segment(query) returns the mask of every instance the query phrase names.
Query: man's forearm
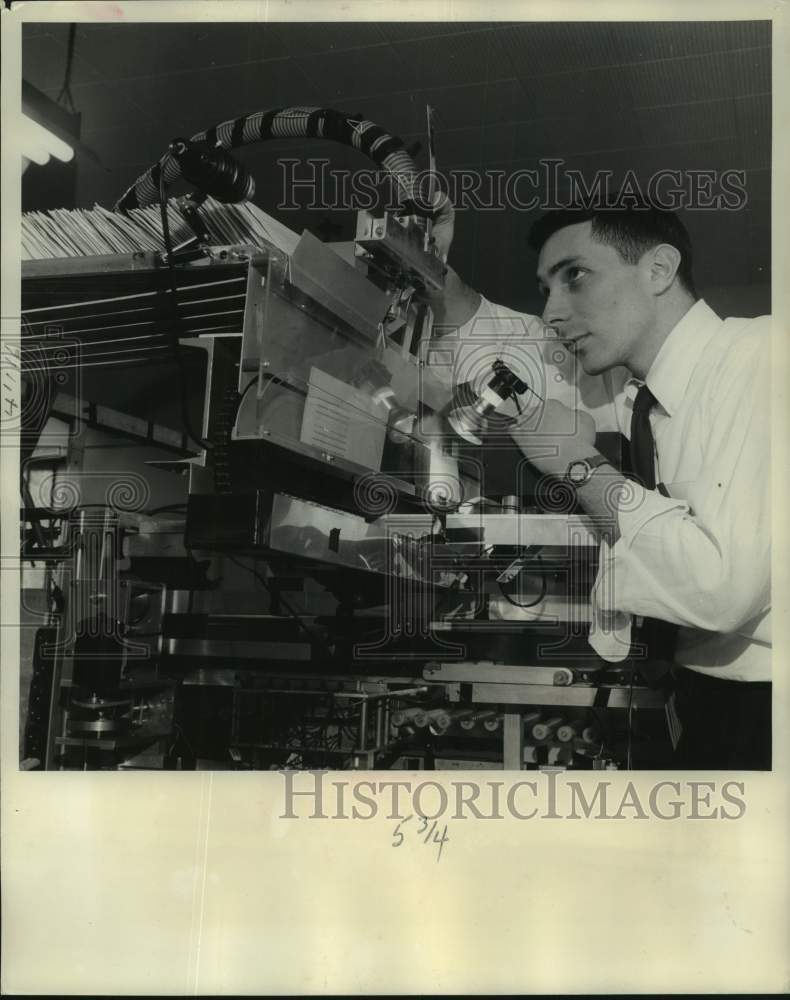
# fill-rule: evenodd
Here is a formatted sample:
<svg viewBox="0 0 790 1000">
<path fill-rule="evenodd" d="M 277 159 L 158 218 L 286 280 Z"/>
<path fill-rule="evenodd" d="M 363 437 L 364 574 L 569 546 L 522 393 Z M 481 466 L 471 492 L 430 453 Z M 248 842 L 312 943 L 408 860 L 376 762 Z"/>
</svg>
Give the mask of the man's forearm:
<svg viewBox="0 0 790 1000">
<path fill-rule="evenodd" d="M 475 314 L 479 307 L 481 298 L 479 294 L 464 283 L 454 269 L 448 267 L 444 287 L 441 292 L 429 293 L 424 296 L 433 310 L 434 326 L 455 327 L 460 327 L 470 320 Z"/>
<path fill-rule="evenodd" d="M 621 535 L 617 515 L 621 490 L 629 491 L 629 481 L 608 462 L 594 469 L 590 478 L 585 484 L 576 487 L 579 501 L 587 514 L 595 518 L 599 525 L 600 532 L 610 544 L 614 545 Z M 590 454 L 584 458 L 592 458 Z"/>
<path fill-rule="evenodd" d="M 585 513 L 593 517 L 602 535 L 613 545 L 620 536 L 617 513 L 621 490 L 629 490 L 632 485 L 609 461 L 593 469 L 591 476 L 586 483 L 574 486 L 578 500 Z M 548 462 L 542 462 L 543 470 L 559 477 L 563 476 L 571 462 L 596 458 L 601 454 L 589 445 L 574 442 L 572 446 L 562 448 L 557 458 Z"/>
</svg>

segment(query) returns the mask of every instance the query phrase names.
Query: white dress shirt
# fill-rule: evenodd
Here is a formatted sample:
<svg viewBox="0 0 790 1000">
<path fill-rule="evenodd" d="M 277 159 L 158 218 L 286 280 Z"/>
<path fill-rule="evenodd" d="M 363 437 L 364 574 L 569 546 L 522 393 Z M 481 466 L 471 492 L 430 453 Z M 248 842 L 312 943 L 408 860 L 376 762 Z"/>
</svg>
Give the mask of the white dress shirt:
<svg viewBox="0 0 790 1000">
<path fill-rule="evenodd" d="M 617 510 L 620 536 L 614 547 L 602 542 L 600 565 L 592 597 L 591 645 L 604 659 L 621 660 L 629 653 L 631 615 L 649 616 L 680 625 L 675 661 L 692 669 L 723 678 L 745 681 L 770 681 L 770 318 L 721 320 L 702 300 L 696 302 L 666 338 L 645 380 L 657 401 L 650 414 L 657 455 L 657 478 L 670 496 L 633 484 Z M 617 429 L 630 438 L 631 407 L 640 383 L 620 368 L 596 377 L 573 373 L 562 345 L 548 342 L 541 321 L 483 300 L 477 314 L 457 333 L 461 358 L 476 331 L 487 331 L 489 349 L 504 350 L 528 329 L 535 343 L 544 340 L 544 394 L 565 398 L 568 385 L 577 396 L 567 404 L 587 411 L 594 417 L 598 431 Z"/>
<path fill-rule="evenodd" d="M 663 483 L 670 497 L 634 485 L 632 495 L 617 513 L 621 536 L 613 548 L 605 547 L 594 594 L 601 610 L 648 616 L 680 625 L 676 662 L 698 671 L 733 680 L 762 681 L 771 679 L 770 616 L 770 449 L 771 384 L 769 318 L 721 320 L 701 299 L 685 315 L 665 340 L 644 381 L 658 401 L 650 416 L 657 453 L 657 481 Z M 614 401 L 620 430 L 630 437 L 631 408 L 639 383 L 629 379 Z"/>
</svg>

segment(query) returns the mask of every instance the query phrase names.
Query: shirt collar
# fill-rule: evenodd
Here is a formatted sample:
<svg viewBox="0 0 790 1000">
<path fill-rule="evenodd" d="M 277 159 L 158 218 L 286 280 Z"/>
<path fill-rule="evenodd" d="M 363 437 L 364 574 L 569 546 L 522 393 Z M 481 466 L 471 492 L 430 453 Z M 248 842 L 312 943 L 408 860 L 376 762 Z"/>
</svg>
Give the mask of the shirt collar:
<svg viewBox="0 0 790 1000">
<path fill-rule="evenodd" d="M 678 407 L 686 392 L 693 371 L 706 345 L 722 321 L 701 298 L 687 312 L 670 332 L 660 349 L 647 374 L 645 382 L 664 410 L 671 416 Z"/>
</svg>

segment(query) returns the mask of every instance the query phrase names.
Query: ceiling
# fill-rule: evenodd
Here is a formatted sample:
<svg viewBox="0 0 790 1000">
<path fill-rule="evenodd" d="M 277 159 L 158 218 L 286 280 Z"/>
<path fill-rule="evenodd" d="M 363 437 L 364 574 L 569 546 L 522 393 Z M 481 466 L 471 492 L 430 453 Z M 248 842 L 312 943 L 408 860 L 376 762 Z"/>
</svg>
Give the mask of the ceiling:
<svg viewBox="0 0 790 1000">
<path fill-rule="evenodd" d="M 437 158 L 441 171 L 534 169 L 539 158 L 560 158 L 588 180 L 599 170 L 611 170 L 616 184 L 630 169 L 642 184 L 657 170 L 745 171 L 746 204 L 737 211 L 690 210 L 682 214 L 694 240 L 697 284 L 715 306 L 728 289 L 745 289 L 743 314 L 770 308 L 771 25 L 768 21 L 733 22 L 405 23 L 81 24 L 77 30 L 71 82 L 73 102 L 82 115 L 82 140 L 100 156 L 101 166 L 83 158 L 78 167 L 78 206 L 110 205 L 163 151 L 171 139 L 243 113 L 290 105 L 326 106 L 364 115 L 409 142 L 425 139 L 425 104 L 437 108 Z M 511 209 L 458 212 L 452 262 L 463 276 L 492 299 L 526 309 L 535 309 L 534 256 L 526 247 L 526 231 L 540 212 Z M 283 174 L 278 157 L 329 157 L 333 169 L 370 166 L 359 152 L 321 141 L 287 140 L 247 147 L 239 156 L 257 179 L 256 202 L 297 231 L 330 221 L 338 226 L 330 238 L 343 240 L 353 235 L 353 212 L 339 210 L 278 210 Z M 23 76 L 55 99 L 60 92 L 66 63 L 68 25 L 38 24 L 23 28 Z"/>
</svg>

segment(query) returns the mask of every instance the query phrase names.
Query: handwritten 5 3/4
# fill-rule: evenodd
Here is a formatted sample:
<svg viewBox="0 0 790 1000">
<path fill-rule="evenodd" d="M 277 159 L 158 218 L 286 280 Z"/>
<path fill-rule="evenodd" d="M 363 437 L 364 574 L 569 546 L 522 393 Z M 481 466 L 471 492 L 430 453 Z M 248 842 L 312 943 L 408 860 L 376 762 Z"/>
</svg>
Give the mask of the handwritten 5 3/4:
<svg viewBox="0 0 790 1000">
<path fill-rule="evenodd" d="M 400 847 L 404 842 L 408 833 L 412 831 L 412 836 L 421 838 L 423 844 L 435 843 L 439 845 L 436 860 L 440 860 L 444 844 L 450 840 L 447 831 L 447 824 L 445 823 L 440 833 L 437 820 L 430 821 L 424 816 L 417 817 L 410 815 L 397 824 L 393 833 L 392 847 Z M 407 829 L 405 825 L 415 818 L 419 819 L 419 824 Z"/>
</svg>

